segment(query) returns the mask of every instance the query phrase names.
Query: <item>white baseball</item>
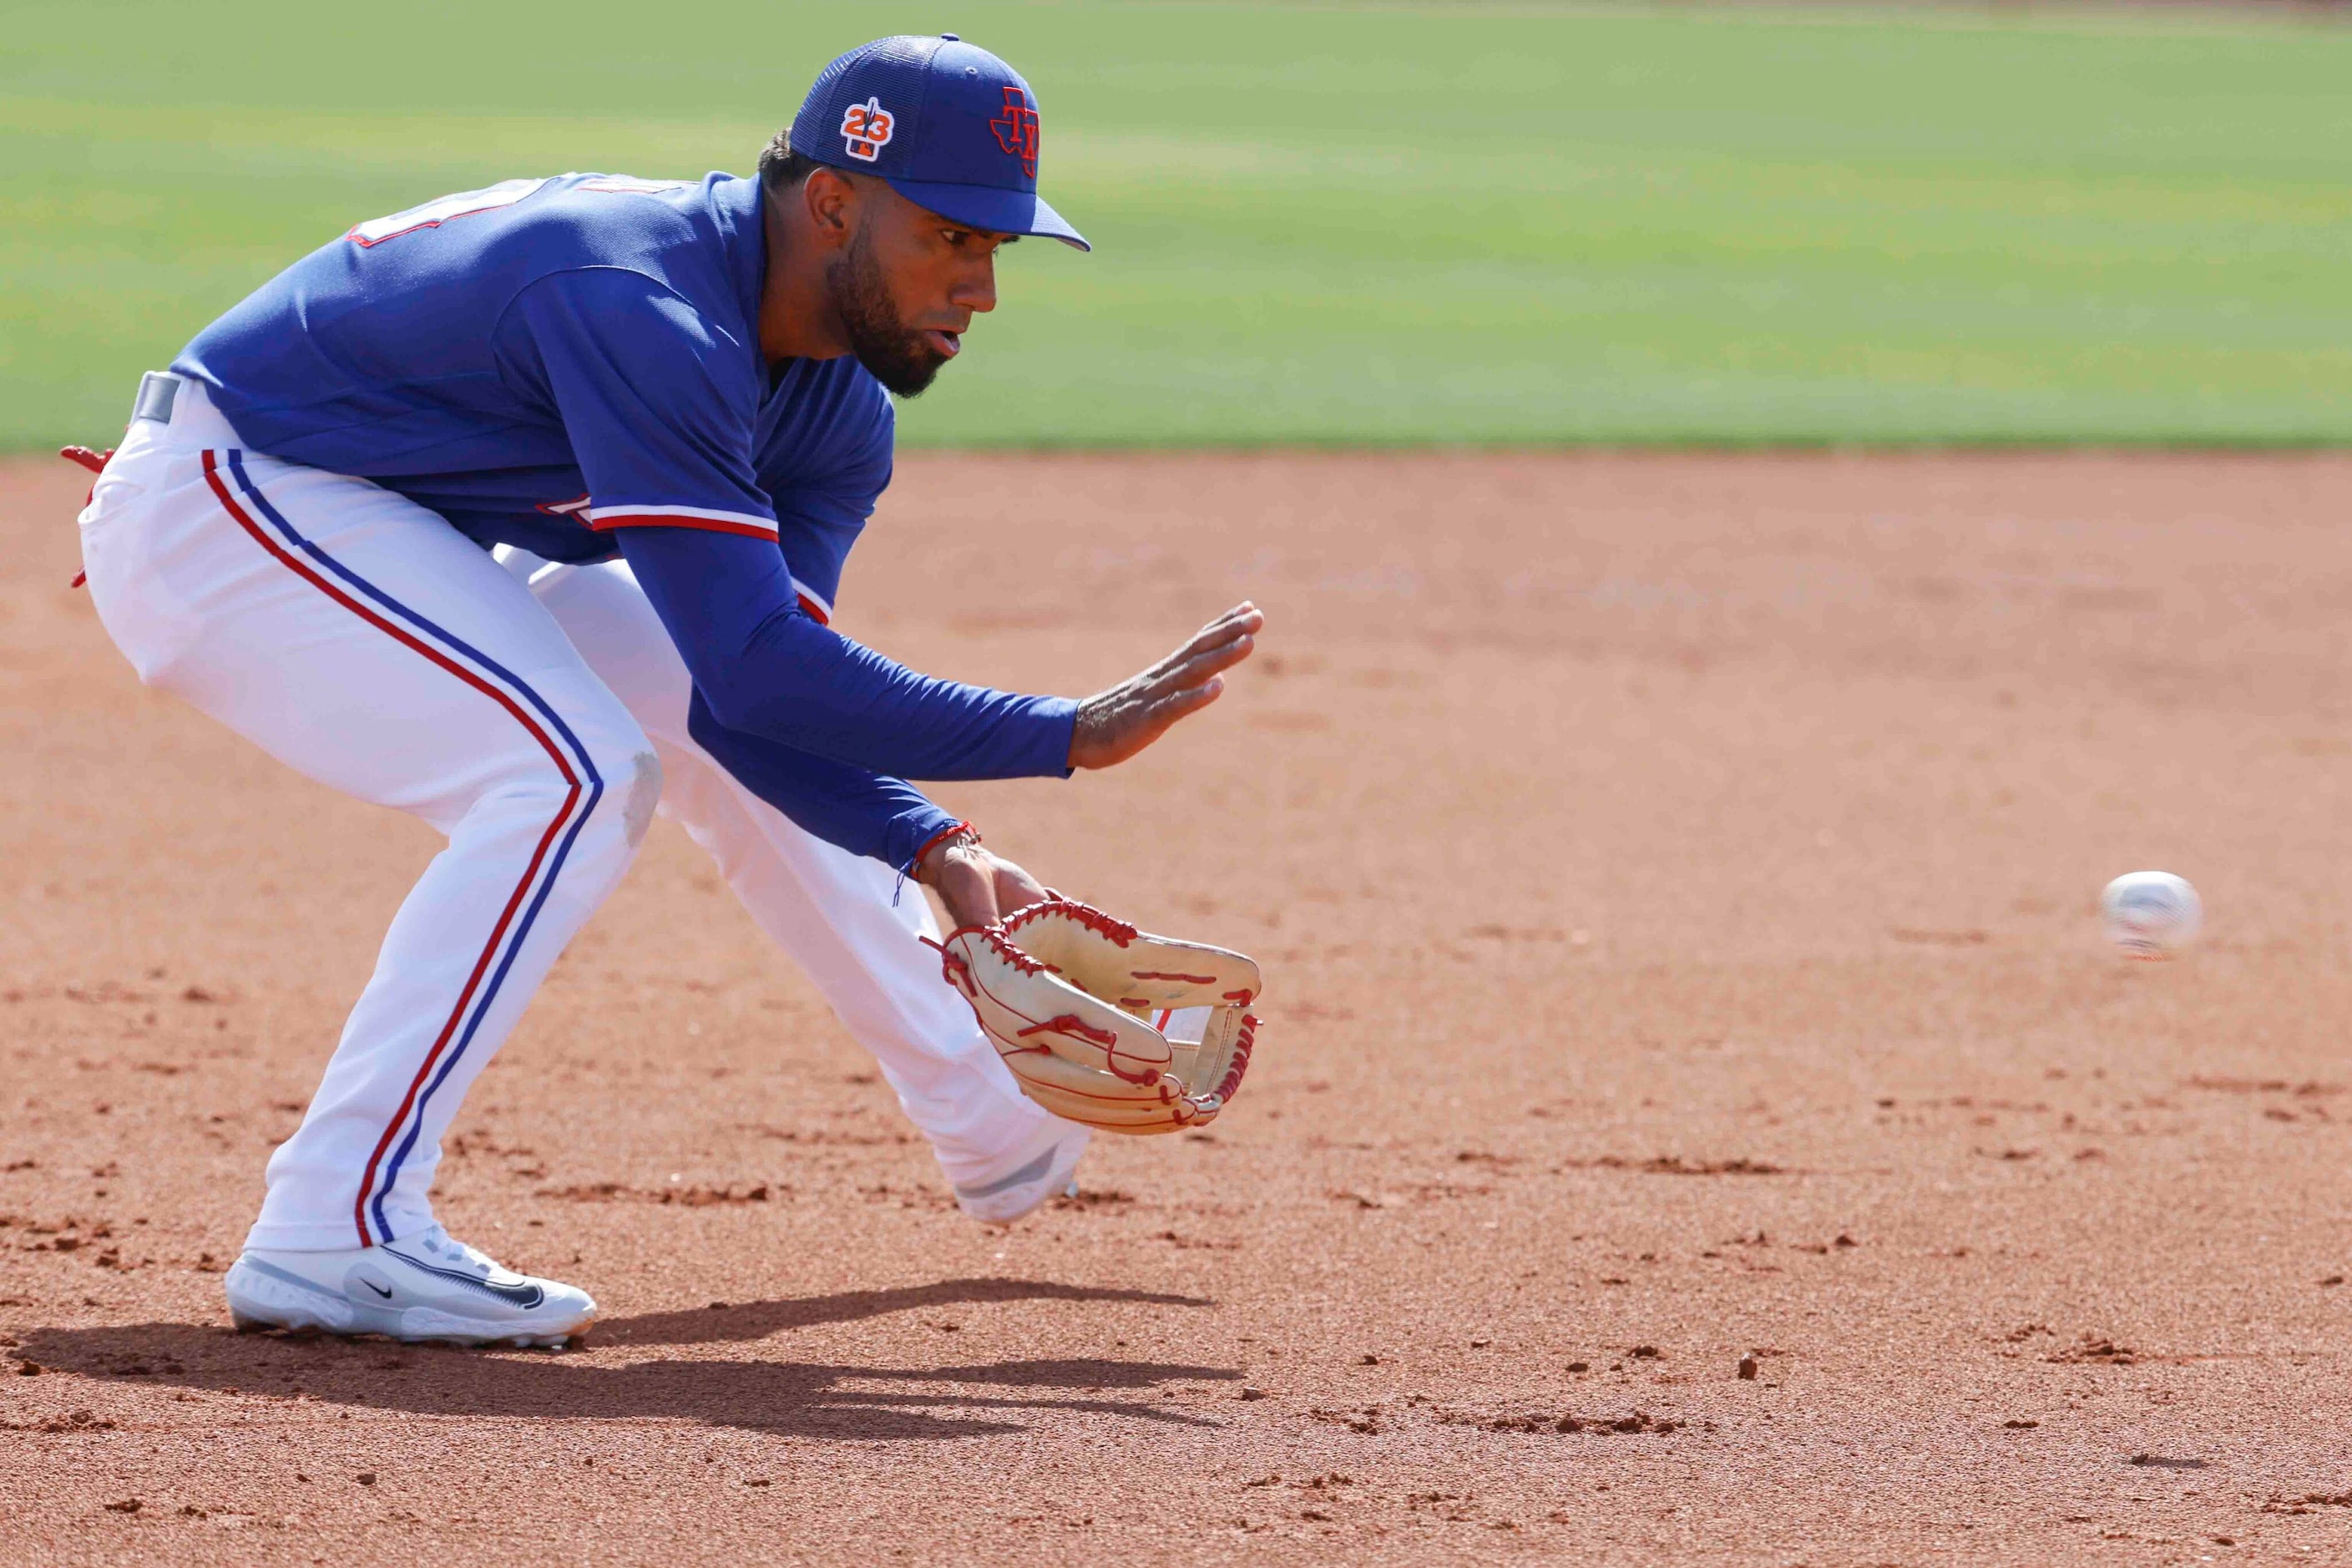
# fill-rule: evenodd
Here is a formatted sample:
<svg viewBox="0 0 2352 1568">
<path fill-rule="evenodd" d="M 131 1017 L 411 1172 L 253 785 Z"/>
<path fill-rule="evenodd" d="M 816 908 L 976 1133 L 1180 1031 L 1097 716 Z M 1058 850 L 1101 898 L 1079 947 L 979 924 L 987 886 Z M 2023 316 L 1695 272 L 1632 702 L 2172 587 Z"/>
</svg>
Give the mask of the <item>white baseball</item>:
<svg viewBox="0 0 2352 1568">
<path fill-rule="evenodd" d="M 2194 888 L 2186 879 L 2164 871 L 2137 871 L 2114 879 L 2102 892 L 2101 904 L 2107 938 L 2131 957 L 2151 959 L 2166 956 L 2186 945 L 2196 935 L 2201 923 L 2201 902 Z"/>
</svg>

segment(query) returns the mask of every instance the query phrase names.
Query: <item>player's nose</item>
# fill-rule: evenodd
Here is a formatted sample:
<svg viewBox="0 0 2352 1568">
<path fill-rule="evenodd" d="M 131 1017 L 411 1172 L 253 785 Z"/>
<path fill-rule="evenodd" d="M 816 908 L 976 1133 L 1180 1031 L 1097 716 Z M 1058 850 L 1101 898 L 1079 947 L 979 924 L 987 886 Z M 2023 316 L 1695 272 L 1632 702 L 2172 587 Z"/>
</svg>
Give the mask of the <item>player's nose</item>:
<svg viewBox="0 0 2352 1568">
<path fill-rule="evenodd" d="M 982 258 L 960 276 L 950 289 L 950 302 L 958 308 L 983 313 L 994 310 L 997 300 L 993 259 L 992 256 Z"/>
</svg>

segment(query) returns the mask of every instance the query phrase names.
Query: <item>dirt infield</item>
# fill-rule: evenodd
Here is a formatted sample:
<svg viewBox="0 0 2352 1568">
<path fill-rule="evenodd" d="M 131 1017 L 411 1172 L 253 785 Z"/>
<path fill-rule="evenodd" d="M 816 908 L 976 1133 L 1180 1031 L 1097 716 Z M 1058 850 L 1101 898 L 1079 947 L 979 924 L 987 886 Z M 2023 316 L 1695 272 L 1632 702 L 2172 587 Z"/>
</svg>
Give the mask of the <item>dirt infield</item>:
<svg viewBox="0 0 2352 1568">
<path fill-rule="evenodd" d="M 1602 1554 L 1614 1561 L 1836 1563 L 2352 1561 L 2352 1072 L 2346 922 L 2352 836 L 2352 460 L 2065 458 L 910 458 L 846 585 L 843 627 L 925 668 L 1009 684 L 1081 690 L 1130 668 L 1244 593 L 1269 609 L 1265 654 L 1214 714 L 1116 774 L 943 793 L 1047 879 L 1143 921 L 1253 950 L 1268 968 L 1265 1047 L 1237 1108 L 1207 1134 L 1097 1145 L 1079 1197 L 1007 1234 L 964 1221 L 868 1065 L 669 826 L 567 958 L 458 1121 L 440 1205 L 458 1235 L 593 1289 L 607 1315 L 583 1352 L 492 1354 L 232 1336 L 219 1279 L 430 833 L 305 784 L 132 678 L 68 580 L 80 481 L 60 463 L 0 469 L 0 1562 L 270 1563 L 1427 1561 Z M 2206 895 L 2211 940 L 2181 963 L 2128 965 L 2102 948 L 2092 904 L 2108 876 L 2149 864 L 2188 874 Z"/>
</svg>

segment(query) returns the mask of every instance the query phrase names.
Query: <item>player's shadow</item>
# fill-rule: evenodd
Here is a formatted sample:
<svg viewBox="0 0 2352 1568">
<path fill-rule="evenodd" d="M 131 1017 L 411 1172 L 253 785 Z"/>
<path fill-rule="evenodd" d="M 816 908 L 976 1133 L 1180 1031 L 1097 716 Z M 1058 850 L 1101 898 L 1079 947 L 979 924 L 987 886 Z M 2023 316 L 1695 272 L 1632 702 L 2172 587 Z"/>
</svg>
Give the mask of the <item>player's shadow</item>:
<svg viewBox="0 0 2352 1568">
<path fill-rule="evenodd" d="M 35 1331 L 13 1354 L 47 1371 L 195 1390 L 443 1415 L 578 1419 L 669 1417 L 790 1436 L 851 1440 L 948 1438 L 1022 1430 L 1024 1414 L 1073 1411 L 1174 1425 L 1215 1426 L 1201 1416 L 1136 1397 L 1168 1384 L 1235 1381 L 1236 1369 L 1105 1359 L 1031 1360 L 930 1367 L 898 1367 L 772 1361 L 670 1359 L 612 1367 L 578 1355 L 488 1354 L 376 1342 L 237 1335 L 226 1329 L 173 1322 L 99 1329 Z M 1013 1280 L 952 1280 L 935 1285 L 640 1316 L 601 1325 L 594 1343 L 644 1346 L 746 1342 L 780 1329 L 863 1319 L 898 1310 L 1025 1299 L 1129 1301 L 1207 1306 L 1196 1298 Z"/>
<path fill-rule="evenodd" d="M 714 1302 L 704 1308 L 599 1321 L 592 1332 L 593 1344 L 674 1345 L 751 1341 L 782 1330 L 861 1320 L 899 1310 L 1019 1300 L 1101 1301 L 1206 1308 L 1213 1303 L 1201 1298 L 1124 1289 L 1094 1288 L 999 1278 L 952 1279 L 928 1285 L 835 1293 L 818 1297 L 740 1303 Z"/>
</svg>

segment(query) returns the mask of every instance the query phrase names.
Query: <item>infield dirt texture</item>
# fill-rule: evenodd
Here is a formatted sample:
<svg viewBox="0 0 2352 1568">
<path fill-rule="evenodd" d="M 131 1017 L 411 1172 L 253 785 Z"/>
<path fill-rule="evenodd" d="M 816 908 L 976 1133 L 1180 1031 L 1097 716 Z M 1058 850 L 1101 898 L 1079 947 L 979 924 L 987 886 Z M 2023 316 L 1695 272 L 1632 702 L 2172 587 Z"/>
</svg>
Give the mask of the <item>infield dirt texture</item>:
<svg viewBox="0 0 2352 1568">
<path fill-rule="evenodd" d="M 1096 1144 L 1077 1197 L 1003 1235 L 964 1221 L 866 1061 L 669 825 L 568 955 L 457 1123 L 440 1205 L 458 1236 L 593 1290 L 605 1316 L 583 1351 L 483 1353 L 233 1336 L 220 1280 L 431 833 L 321 791 L 132 678 L 68 580 L 84 475 L 46 458 L 0 466 L 0 1564 L 1588 1561 L 1842 1565 L 2352 1562 L 2352 974 L 2345 963 L 2352 846 L 2352 456 L 1419 455 L 1296 448 L 1433 443 L 2345 443 L 2352 416 L 2352 30 L 2233 16 L 1605 13 L 1532 6 L 570 5 L 79 4 L 11 5 L 0 37 L 0 450 L 113 438 L 136 377 L 287 259 L 365 217 L 517 173 L 741 169 L 833 52 L 888 29 L 952 27 L 1008 55 L 1045 98 L 1046 189 L 1101 249 L 1024 245 L 1004 258 L 1005 307 L 901 426 L 909 454 L 844 584 L 841 627 L 921 668 L 1033 689 L 1098 688 L 1244 594 L 1270 613 L 1265 648 L 1214 711 L 1112 774 L 944 793 L 1012 857 L 1144 925 L 1247 949 L 1266 964 L 1263 1051 L 1234 1109 L 1206 1133 Z M 2176 963 L 2123 963 L 2097 935 L 2099 886 L 2148 865 L 2188 875 L 2206 896 L 2210 938 Z M 1047 454 L 919 448 L 1213 445 L 1289 451 Z"/>
<path fill-rule="evenodd" d="M 1245 1094 L 1208 1133 L 1097 1144 L 1078 1198 L 1000 1237 L 962 1219 L 866 1061 L 668 825 L 564 962 L 465 1110 L 444 1172 L 443 1213 L 458 1235 L 592 1288 L 607 1314 L 586 1351 L 552 1356 L 235 1337 L 219 1298 L 271 1144 L 292 1128 L 394 904 L 435 846 L 427 830 L 308 786 L 176 702 L 142 693 L 67 582 L 81 479 L 60 464 L 8 469 L 0 511 L 0 848 L 9 930 L 0 1016 L 0 1562 L 25 1563 L 1489 1562 L 1529 1558 L 1727 1563 L 2343 1562 L 2351 1549 L 2352 1070 L 2345 1051 L 2352 461 L 2338 458 L 917 458 L 908 459 L 845 586 L 842 626 L 922 665 L 1024 687 L 1081 689 L 1137 665 L 1211 609 L 1249 593 L 1273 616 L 1265 653 L 1217 710 L 1134 765 L 1075 783 L 950 791 L 1003 848 L 1109 908 L 1264 958 L 1268 1027 Z M 2203 889 L 2211 940 L 2178 963 L 2126 964 L 2103 947 L 2093 905 L 2109 875 L 2156 860 Z"/>
</svg>

